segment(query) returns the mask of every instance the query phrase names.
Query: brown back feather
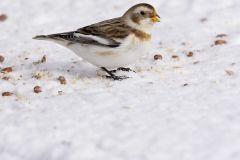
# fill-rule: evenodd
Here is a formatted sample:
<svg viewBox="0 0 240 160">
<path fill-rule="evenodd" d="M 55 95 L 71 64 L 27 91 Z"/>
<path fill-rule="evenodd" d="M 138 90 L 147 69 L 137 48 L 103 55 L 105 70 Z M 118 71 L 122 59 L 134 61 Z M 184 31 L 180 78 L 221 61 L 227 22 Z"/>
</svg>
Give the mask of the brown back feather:
<svg viewBox="0 0 240 160">
<path fill-rule="evenodd" d="M 131 27 L 127 25 L 125 25 L 121 17 L 119 18 L 112 19 L 105 21 L 104 21 L 88 26 L 78 29 L 77 31 L 80 33 L 88 35 L 92 35 L 99 36 L 99 37 L 112 39 L 123 38 L 127 37 L 129 34 L 129 30 L 130 32 Z"/>
<path fill-rule="evenodd" d="M 137 37 L 143 40 L 149 40 L 151 37 L 152 36 L 148 34 L 139 30 L 133 28 L 129 26 L 124 23 L 122 18 L 120 17 L 121 18 L 117 18 L 104 21 L 88 26 L 78 29 L 77 32 L 87 35 L 93 35 L 108 39 L 112 39 L 113 40 L 118 39 L 122 39 L 126 38 L 129 34 L 133 34 Z"/>
</svg>

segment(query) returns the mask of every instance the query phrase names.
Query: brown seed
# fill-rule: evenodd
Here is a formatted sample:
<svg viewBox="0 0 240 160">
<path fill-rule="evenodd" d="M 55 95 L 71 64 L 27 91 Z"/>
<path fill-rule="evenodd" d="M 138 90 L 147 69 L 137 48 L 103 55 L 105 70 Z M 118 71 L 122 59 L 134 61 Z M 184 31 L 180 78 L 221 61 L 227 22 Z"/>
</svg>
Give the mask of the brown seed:
<svg viewBox="0 0 240 160">
<path fill-rule="evenodd" d="M 227 37 L 229 35 L 222 33 L 220 34 L 219 34 L 215 37 L 218 38 Z"/>
<path fill-rule="evenodd" d="M 191 51 L 187 53 L 187 57 L 192 57 L 193 56 L 193 52 Z"/>
<path fill-rule="evenodd" d="M 154 60 L 162 60 L 163 59 L 162 55 L 158 54 L 157 54 L 155 55 L 154 56 Z"/>
<path fill-rule="evenodd" d="M 2 96 L 12 96 L 14 94 L 10 92 L 4 92 L 3 91 Z"/>
<path fill-rule="evenodd" d="M 6 20 L 7 19 L 7 15 L 5 14 L 1 14 L 0 17 L 0 21 L 2 21 L 2 22 Z"/>
<path fill-rule="evenodd" d="M 34 90 L 35 93 L 39 93 L 42 92 L 41 87 L 39 86 L 35 86 L 33 90 Z"/>
<path fill-rule="evenodd" d="M 8 73 L 13 71 L 12 67 L 7 67 L 5 68 L 4 68 L 0 71 L 3 73 Z"/>
<path fill-rule="evenodd" d="M 60 84 L 64 84 L 65 85 L 67 83 L 65 77 L 61 76 L 59 76 L 58 79 L 60 82 Z"/>
<path fill-rule="evenodd" d="M 220 45 L 227 44 L 227 41 L 223 40 L 216 40 L 215 43 L 215 45 Z"/>
<path fill-rule="evenodd" d="M 0 63 L 4 62 L 5 58 L 4 57 L 0 55 Z"/>
<path fill-rule="evenodd" d="M 180 60 L 179 56 L 175 55 L 172 55 L 172 59 L 179 60 Z"/>
</svg>

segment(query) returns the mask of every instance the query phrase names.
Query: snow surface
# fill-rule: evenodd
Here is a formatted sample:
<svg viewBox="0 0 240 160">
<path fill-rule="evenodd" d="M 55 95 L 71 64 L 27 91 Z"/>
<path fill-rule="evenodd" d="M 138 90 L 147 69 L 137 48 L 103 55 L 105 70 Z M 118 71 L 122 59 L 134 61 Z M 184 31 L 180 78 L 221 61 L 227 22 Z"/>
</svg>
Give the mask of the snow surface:
<svg viewBox="0 0 240 160">
<path fill-rule="evenodd" d="M 138 73 L 118 73 L 128 75 L 133 78 L 122 81 L 113 81 L 104 79 L 97 75 L 97 68 L 82 60 L 69 50 L 49 42 L 31 40 L 34 35 L 69 31 L 102 20 L 122 15 L 131 6 L 141 1 L 136 0 L 123 0 L 119 1 L 101 0 L 37 0 L 2 0 L 0 6 L 0 12 L 7 15 L 8 19 L 0 24 L 0 55 L 5 56 L 5 61 L 0 64 L 0 68 L 12 66 L 14 71 L 6 74 L 0 73 L 0 93 L 8 91 L 15 94 L 7 98 L 0 96 L 0 160 L 7 160 L 169 160 L 240 160 L 240 78 L 239 74 L 240 64 L 240 0 L 173 0 L 145 1 L 156 7 L 162 19 L 153 32 L 153 45 L 149 55 L 131 66 Z M 57 79 L 60 75 L 66 77 L 67 85 L 61 85 Z M 214 45 L 214 40 L 223 39 L 228 42 L 224 45 Z M 34 93 L 33 88 L 37 85 L 42 86 L 42 92 L 38 94 Z M 45 54 L 48 60 L 44 63 L 34 64 Z M 161 54 L 164 59 L 156 61 L 152 60 L 155 54 Z M 227 33 L 227 37 L 216 38 L 217 34 Z M 190 50 L 194 53 L 193 57 L 185 56 Z M 38 73 L 42 75 L 40 79 L 31 77 Z M 8 81 L 1 79 L 6 76 L 11 77 Z M 178 58 L 171 58 L 176 54 Z"/>
</svg>

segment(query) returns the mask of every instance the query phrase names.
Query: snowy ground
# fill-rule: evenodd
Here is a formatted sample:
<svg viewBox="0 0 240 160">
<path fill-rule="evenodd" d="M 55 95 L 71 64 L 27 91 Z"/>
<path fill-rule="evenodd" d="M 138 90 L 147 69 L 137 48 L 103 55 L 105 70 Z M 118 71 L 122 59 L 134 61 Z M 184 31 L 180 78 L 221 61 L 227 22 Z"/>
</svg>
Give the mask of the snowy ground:
<svg viewBox="0 0 240 160">
<path fill-rule="evenodd" d="M 5 14 L 9 17 L 4 21 L 0 21 L 0 55 L 4 56 L 5 61 L 0 64 L 0 68 L 12 67 L 13 71 L 9 73 L 0 73 L 0 93 L 7 92 L 14 93 L 10 96 L 0 96 L 0 160 L 129 160 L 240 160 L 240 77 L 239 73 L 240 65 L 240 0 L 173 0 L 145 1 L 154 5 L 162 18 L 162 22 L 156 26 L 153 35 L 153 46 L 149 55 L 131 66 L 137 73 L 126 73 L 133 78 L 123 81 L 114 81 L 103 79 L 97 75 L 97 68 L 85 62 L 68 50 L 49 42 L 35 41 L 31 39 L 34 35 L 69 31 L 102 20 L 119 16 L 132 5 L 141 1 L 135 0 L 123 0 L 119 1 L 101 0 L 96 1 L 92 0 L 37 0 L 5 0 L 0 3 L 0 15 Z M 217 39 L 225 40 L 228 44 L 218 45 L 213 45 Z M 67 85 L 60 84 L 57 78 L 64 75 Z M 38 85 L 42 88 L 42 92 L 37 94 L 33 92 L 33 88 Z M 164 59 L 156 61 L 152 60 L 155 54 L 161 54 Z M 41 59 L 46 54 L 46 62 L 38 64 L 32 63 Z M 194 52 L 192 57 L 185 56 L 190 51 Z M 227 34 L 223 37 L 216 38 L 217 34 Z"/>
</svg>

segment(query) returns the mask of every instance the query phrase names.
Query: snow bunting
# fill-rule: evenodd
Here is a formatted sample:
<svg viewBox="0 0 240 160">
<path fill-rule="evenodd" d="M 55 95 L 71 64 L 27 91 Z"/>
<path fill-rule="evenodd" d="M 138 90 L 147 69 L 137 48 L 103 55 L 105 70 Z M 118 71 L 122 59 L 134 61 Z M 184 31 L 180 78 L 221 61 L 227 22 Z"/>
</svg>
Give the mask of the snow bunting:
<svg viewBox="0 0 240 160">
<path fill-rule="evenodd" d="M 109 74 L 108 78 L 111 78 L 115 80 L 121 80 L 129 77 L 124 76 L 116 76 L 113 71 L 107 69 L 119 68 L 119 70 L 127 70 L 126 68 L 122 68 L 137 60 L 144 55 L 147 51 L 151 38 L 151 32 L 153 28 L 154 23 L 159 22 L 160 18 L 152 5 L 144 3 L 142 3 L 133 6 L 129 9 L 120 17 L 104 21 L 81 28 L 75 31 L 46 35 L 39 35 L 33 38 L 39 40 L 49 40 L 61 45 L 71 50 L 81 57 L 89 62 L 94 65 L 100 68 Z"/>
</svg>

